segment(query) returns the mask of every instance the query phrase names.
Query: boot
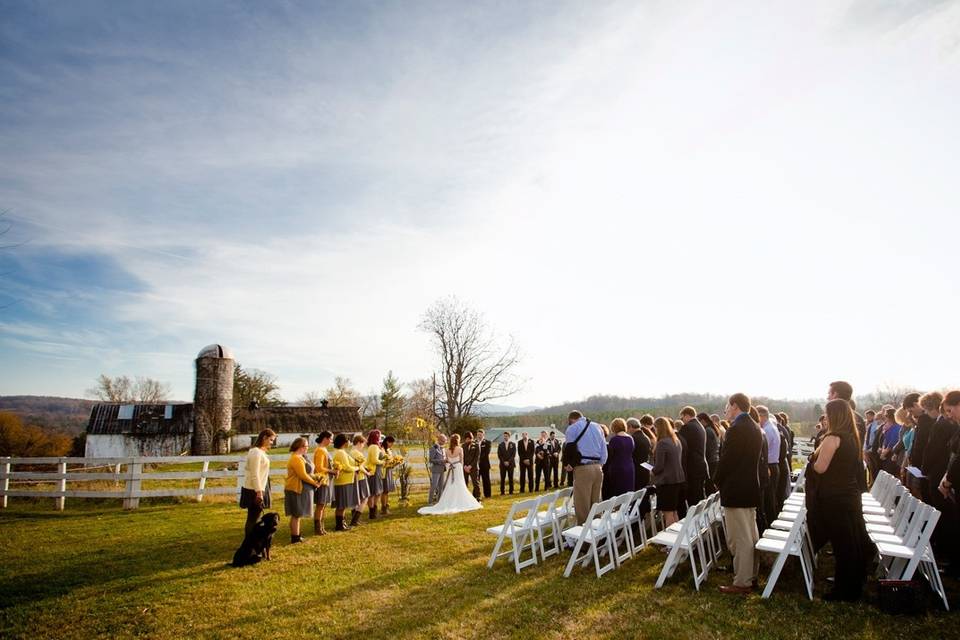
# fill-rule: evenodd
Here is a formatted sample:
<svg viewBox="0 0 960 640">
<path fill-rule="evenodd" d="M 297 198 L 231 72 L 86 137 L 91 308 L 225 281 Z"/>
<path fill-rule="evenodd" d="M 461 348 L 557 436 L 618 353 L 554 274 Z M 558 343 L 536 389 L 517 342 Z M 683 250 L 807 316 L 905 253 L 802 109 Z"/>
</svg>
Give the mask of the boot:
<svg viewBox="0 0 960 640">
<path fill-rule="evenodd" d="M 348 527 L 345 524 L 343 516 L 335 516 L 336 522 L 335 531 L 347 531 Z"/>
<path fill-rule="evenodd" d="M 384 504 L 383 506 L 382 504 L 382 513 L 383 515 L 387 515 L 390 513 L 389 506 L 388 504 Z"/>
<path fill-rule="evenodd" d="M 300 535 L 291 535 L 291 544 L 295 543 L 299 543 L 302 542 L 302 536 Z"/>
<path fill-rule="evenodd" d="M 377 515 L 377 507 L 373 506 L 375 507 L 370 507 L 369 512 L 369 519 L 371 520 L 376 519 Z"/>
<path fill-rule="evenodd" d="M 323 525 L 322 521 L 318 519 L 314 519 L 314 531 L 316 535 L 321 535 L 324 533 L 323 529 Z"/>
<path fill-rule="evenodd" d="M 349 527 L 356 527 L 359 523 L 361 515 L 361 510 L 352 510 L 352 516 Z"/>
</svg>

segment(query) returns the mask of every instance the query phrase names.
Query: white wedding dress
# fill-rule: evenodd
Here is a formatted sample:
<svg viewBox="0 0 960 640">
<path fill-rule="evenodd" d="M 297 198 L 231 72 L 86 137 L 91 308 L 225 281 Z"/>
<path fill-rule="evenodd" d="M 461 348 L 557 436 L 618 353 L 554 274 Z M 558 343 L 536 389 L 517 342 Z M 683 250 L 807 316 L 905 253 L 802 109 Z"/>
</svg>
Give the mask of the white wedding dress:
<svg viewBox="0 0 960 640">
<path fill-rule="evenodd" d="M 417 512 L 423 515 L 440 515 L 451 514 L 480 509 L 482 508 L 482 504 L 476 500 L 468 490 L 464 475 L 461 454 L 460 458 L 448 460 L 451 467 L 446 473 L 444 489 L 437 503 L 420 508 Z"/>
</svg>

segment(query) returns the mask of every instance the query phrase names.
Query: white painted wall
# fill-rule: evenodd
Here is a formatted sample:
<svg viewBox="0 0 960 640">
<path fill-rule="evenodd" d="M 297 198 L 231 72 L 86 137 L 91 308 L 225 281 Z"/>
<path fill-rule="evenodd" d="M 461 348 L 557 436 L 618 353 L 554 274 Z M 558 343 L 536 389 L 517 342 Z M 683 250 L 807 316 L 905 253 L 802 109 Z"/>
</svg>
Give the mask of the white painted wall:
<svg viewBox="0 0 960 640">
<path fill-rule="evenodd" d="M 309 433 L 310 434 L 296 433 L 281 433 L 277 435 L 277 439 L 273 447 L 276 449 L 282 447 L 289 447 L 296 438 L 303 436 L 307 436 L 311 450 L 315 445 L 315 439 L 319 432 Z M 256 440 L 257 434 L 236 434 L 231 437 L 231 451 L 244 450 L 249 449 Z"/>
<path fill-rule="evenodd" d="M 188 434 L 162 436 L 138 437 L 120 434 L 86 434 L 85 457 L 94 457 L 98 458 L 111 457 L 156 456 L 169 456 L 190 453 L 192 435 Z"/>
</svg>

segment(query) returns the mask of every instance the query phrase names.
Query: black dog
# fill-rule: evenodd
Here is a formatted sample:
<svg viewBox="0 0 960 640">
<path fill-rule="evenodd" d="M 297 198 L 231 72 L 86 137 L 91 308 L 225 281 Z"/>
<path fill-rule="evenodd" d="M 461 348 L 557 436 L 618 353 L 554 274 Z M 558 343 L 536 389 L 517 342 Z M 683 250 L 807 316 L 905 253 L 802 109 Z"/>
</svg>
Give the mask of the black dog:
<svg viewBox="0 0 960 640">
<path fill-rule="evenodd" d="M 234 555 L 232 566 L 241 567 L 255 564 L 264 559 L 270 560 L 270 551 L 273 537 L 279 527 L 280 517 L 278 513 L 271 512 L 263 515 L 248 535 L 246 535 L 242 543 Z"/>
</svg>

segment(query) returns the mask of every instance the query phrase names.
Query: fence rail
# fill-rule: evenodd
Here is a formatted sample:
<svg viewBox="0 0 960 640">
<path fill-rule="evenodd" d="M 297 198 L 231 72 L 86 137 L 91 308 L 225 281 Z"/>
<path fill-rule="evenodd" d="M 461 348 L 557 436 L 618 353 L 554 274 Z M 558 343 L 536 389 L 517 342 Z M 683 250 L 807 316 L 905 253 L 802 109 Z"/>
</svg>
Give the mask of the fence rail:
<svg viewBox="0 0 960 640">
<path fill-rule="evenodd" d="M 120 499 L 125 509 L 137 509 L 141 498 L 170 497 L 194 497 L 199 503 L 207 495 L 238 495 L 243 484 L 245 455 L 232 456 L 182 456 L 110 458 L 52 457 L 32 458 L 0 457 L 0 508 L 7 508 L 10 498 L 53 498 L 56 510 L 63 510 L 67 499 Z M 197 481 L 196 487 L 142 488 L 142 482 L 165 481 L 191 481 Z M 286 472 L 286 467 L 271 467 L 270 478 L 281 478 L 280 482 L 270 482 L 271 493 L 281 493 Z M 68 486 L 97 481 L 115 482 L 116 490 L 72 488 Z M 201 469 L 184 471 L 152 470 L 153 465 L 202 464 Z M 425 461 L 422 451 L 410 449 L 406 457 L 407 461 L 415 469 Z M 208 480 L 235 479 L 235 486 L 205 486 Z M 410 474 L 411 486 L 423 486 L 429 483 L 427 477 Z M 56 470 L 40 471 L 33 469 L 22 471 L 12 470 L 16 467 L 56 466 Z M 268 454 L 272 462 L 288 460 L 290 453 Z M 223 469 L 210 469 L 211 463 L 229 468 Z M 36 485 L 54 484 L 55 488 L 47 489 Z M 109 472 L 97 471 L 105 468 L 113 469 Z M 12 485 L 30 485 L 22 489 Z"/>
</svg>

